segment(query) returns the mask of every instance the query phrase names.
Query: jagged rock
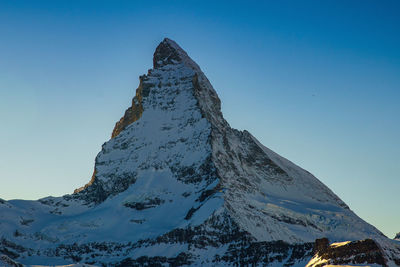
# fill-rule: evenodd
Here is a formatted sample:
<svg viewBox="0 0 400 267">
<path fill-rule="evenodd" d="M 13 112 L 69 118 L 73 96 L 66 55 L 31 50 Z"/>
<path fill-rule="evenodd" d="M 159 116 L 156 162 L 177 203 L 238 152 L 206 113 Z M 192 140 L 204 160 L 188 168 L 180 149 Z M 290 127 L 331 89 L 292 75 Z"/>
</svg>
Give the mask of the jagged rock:
<svg viewBox="0 0 400 267">
<path fill-rule="evenodd" d="M 314 254 L 319 253 L 325 253 L 326 251 L 329 247 L 329 240 L 326 238 L 322 238 L 320 239 L 316 239 L 314 246 L 313 252 Z"/>
<path fill-rule="evenodd" d="M 219 98 L 209 81 L 196 63 L 173 40 L 165 39 L 156 49 L 153 59 L 154 68 L 140 78 L 140 83 L 131 105 L 115 126 L 110 140 L 105 143 L 95 160 L 94 173 L 88 184 L 69 195 L 43 198 L 38 201 L 0 201 L 0 252 L 25 264 L 84 263 L 100 265 L 131 266 L 183 265 L 208 266 L 267 265 L 290 266 L 303 266 L 310 260 L 315 239 L 325 237 L 334 240 L 355 240 L 373 238 L 381 247 L 390 262 L 394 262 L 400 251 L 397 241 L 389 240 L 375 228 L 356 216 L 342 200 L 311 174 L 262 145 L 249 132 L 232 129 L 223 117 Z"/>
<path fill-rule="evenodd" d="M 136 90 L 136 95 L 132 100 L 132 106 L 128 108 L 125 112 L 124 116 L 117 122 L 111 136 L 113 138 L 115 137 L 130 124 L 138 120 L 141 116 L 143 111 L 142 100 L 143 96 L 145 97 L 149 94 L 148 90 L 151 85 L 145 83 L 146 76 L 140 76 L 140 82 L 139 86 Z"/>
<path fill-rule="evenodd" d="M 357 241 L 350 241 L 338 243 L 334 243 L 330 245 L 328 239 L 325 238 L 316 240 L 314 251 L 315 255 L 305 267 L 320 267 L 328 265 L 341 265 L 376 264 L 382 266 L 388 266 L 382 249 L 374 240 L 368 239 Z"/>
<path fill-rule="evenodd" d="M 23 265 L 13 260 L 7 256 L 5 255 L 0 255 L 0 266 L 5 267 L 23 267 Z"/>
</svg>

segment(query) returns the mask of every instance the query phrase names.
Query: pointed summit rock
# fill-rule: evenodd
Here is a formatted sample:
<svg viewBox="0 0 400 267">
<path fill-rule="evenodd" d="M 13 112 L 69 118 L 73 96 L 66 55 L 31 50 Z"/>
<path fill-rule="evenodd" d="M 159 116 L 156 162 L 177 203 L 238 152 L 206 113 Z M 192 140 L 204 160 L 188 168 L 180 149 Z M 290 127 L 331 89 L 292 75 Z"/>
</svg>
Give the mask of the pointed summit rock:
<svg viewBox="0 0 400 267">
<path fill-rule="evenodd" d="M 153 60 L 154 68 L 142 76 L 131 105 L 116 124 L 111 137 L 103 146 L 95 160 L 95 170 L 90 182 L 71 195 L 44 198 L 37 201 L 0 201 L 1 220 L 0 225 L 1 238 L 0 252 L 24 264 L 52 264 L 82 262 L 99 265 L 122 266 L 159 266 L 164 265 L 225 266 L 254 265 L 305 266 L 313 255 L 314 239 L 326 237 L 333 241 L 354 240 L 372 238 L 381 245 L 389 263 L 400 249 L 375 228 L 356 216 L 341 199 L 311 174 L 267 148 L 248 132 L 232 129 L 221 114 L 221 104 L 217 94 L 199 66 L 172 40 L 164 39 L 156 49 Z"/>
<path fill-rule="evenodd" d="M 186 53 L 173 41 L 167 38 L 165 38 L 158 46 L 155 51 L 153 59 L 153 66 L 154 68 L 158 68 L 169 64 L 176 64 L 180 62 L 182 62 L 182 58 L 186 56 L 187 57 Z"/>
<path fill-rule="evenodd" d="M 200 71 L 200 68 L 177 43 L 172 40 L 166 37 L 157 47 L 154 53 L 153 58 L 153 68 L 158 69 L 164 66 L 169 65 L 174 65 L 182 63 L 188 67 L 196 71 Z"/>
</svg>

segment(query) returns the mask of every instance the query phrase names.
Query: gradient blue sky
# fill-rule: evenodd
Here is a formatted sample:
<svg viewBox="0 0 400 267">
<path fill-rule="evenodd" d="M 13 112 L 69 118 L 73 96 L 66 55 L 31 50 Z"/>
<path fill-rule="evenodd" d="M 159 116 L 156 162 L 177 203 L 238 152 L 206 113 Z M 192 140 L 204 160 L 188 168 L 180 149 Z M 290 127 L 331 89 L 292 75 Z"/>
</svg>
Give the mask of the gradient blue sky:
<svg viewBox="0 0 400 267">
<path fill-rule="evenodd" d="M 35 199 L 50 195 L 58 196 L 72 191 L 89 181 L 96 156 L 103 142 L 109 139 L 114 125 L 129 105 L 138 84 L 138 77 L 151 68 L 153 50 L 165 36 L 177 41 L 202 68 L 219 94 L 226 119 L 235 128 L 248 130 L 264 144 L 314 174 L 344 200 L 358 215 L 378 228 L 391 238 L 400 230 L 400 156 L 400 1 L 119 1 L 10 1 L 0 0 L 0 197 L 6 199 Z"/>
</svg>

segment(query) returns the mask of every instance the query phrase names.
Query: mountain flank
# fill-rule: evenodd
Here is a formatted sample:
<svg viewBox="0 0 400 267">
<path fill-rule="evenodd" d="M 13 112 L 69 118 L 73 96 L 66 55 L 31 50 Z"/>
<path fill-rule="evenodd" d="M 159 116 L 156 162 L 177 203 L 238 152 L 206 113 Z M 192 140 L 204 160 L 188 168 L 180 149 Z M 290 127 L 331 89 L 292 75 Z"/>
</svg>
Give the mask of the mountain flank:
<svg viewBox="0 0 400 267">
<path fill-rule="evenodd" d="M 333 242 L 351 241 L 351 246 L 370 245 L 380 254 L 375 263 L 383 262 L 388 266 L 399 266 L 400 246 L 398 242 L 387 238 L 380 231 L 357 216 L 338 196 L 311 174 L 263 145 L 247 131 L 232 129 L 221 113 L 221 100 L 201 69 L 178 44 L 166 37 L 156 48 L 153 59 L 153 68 L 139 78 L 139 85 L 130 105 L 113 129 L 111 139 L 104 143 L 95 160 L 94 172 L 89 182 L 72 194 L 59 197 L 48 197 L 35 201 L 13 200 L 0 202 L 0 254 L 20 264 L 59 265 L 81 263 L 104 266 L 305 266 L 317 254 L 328 258 L 337 252 L 329 252 L 329 246 L 323 248 L 324 253 L 314 247 L 320 247 L 316 239 L 326 238 Z"/>
</svg>

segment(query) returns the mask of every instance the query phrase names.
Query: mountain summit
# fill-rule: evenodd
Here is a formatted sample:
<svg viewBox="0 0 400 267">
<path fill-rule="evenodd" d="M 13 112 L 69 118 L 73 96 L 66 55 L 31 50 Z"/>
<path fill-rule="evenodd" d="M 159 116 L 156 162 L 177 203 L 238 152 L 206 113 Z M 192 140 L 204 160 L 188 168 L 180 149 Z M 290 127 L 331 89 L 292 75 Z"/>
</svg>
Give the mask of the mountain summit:
<svg viewBox="0 0 400 267">
<path fill-rule="evenodd" d="M 223 117 L 219 98 L 209 81 L 196 63 L 172 40 L 165 38 L 155 50 L 152 69 L 142 76 L 131 105 L 116 124 L 110 140 L 104 143 L 95 161 L 94 173 L 89 183 L 72 194 L 61 197 L 49 197 L 34 201 L 13 200 L 0 202 L 0 225 L 1 235 L 0 252 L 24 264 L 66 264 L 74 262 L 83 262 L 96 265 L 129 266 L 193 265 L 202 266 L 256 265 L 305 266 L 312 256 L 315 239 L 323 237 L 333 241 L 359 240 L 369 238 L 375 239 L 386 253 L 387 261 L 392 262 L 400 250 L 378 230 L 355 215 L 342 200 L 311 174 L 262 145 L 249 132 L 232 129 Z"/>
</svg>

